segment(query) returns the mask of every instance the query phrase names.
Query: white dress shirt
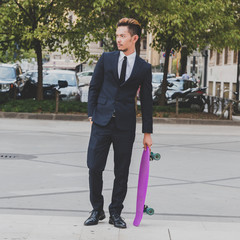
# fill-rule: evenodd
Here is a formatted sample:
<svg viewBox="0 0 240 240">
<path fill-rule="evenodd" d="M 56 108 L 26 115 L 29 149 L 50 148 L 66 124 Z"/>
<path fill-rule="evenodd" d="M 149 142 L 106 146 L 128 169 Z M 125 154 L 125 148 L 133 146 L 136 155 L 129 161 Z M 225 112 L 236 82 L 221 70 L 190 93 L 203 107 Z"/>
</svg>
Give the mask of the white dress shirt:
<svg viewBox="0 0 240 240">
<path fill-rule="evenodd" d="M 126 71 L 125 81 L 129 78 L 132 72 L 132 71 L 134 64 L 136 56 L 136 52 L 132 53 L 133 54 L 126 56 L 121 50 L 120 53 L 118 63 L 118 75 L 120 79 L 121 70 L 122 66 L 123 59 L 124 61 L 124 56 L 128 57 L 127 58 L 127 62 Z"/>
</svg>

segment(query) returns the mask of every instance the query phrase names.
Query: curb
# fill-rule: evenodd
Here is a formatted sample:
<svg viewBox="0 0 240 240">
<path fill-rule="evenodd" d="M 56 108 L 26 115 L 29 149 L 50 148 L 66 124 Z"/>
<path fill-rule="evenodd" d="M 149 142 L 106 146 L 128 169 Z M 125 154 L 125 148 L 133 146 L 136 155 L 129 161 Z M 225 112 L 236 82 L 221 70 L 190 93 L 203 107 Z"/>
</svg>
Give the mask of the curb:
<svg viewBox="0 0 240 240">
<path fill-rule="evenodd" d="M 240 121 L 226 120 L 218 120 L 200 119 L 196 119 L 178 118 L 153 118 L 153 122 L 156 123 L 176 124 L 183 124 L 200 125 L 214 125 L 235 126 L 240 126 Z"/>
<path fill-rule="evenodd" d="M 28 119 L 49 120 L 54 120 L 81 121 L 88 121 L 88 119 L 87 115 L 76 114 L 46 113 L 29 113 L 7 112 L 0 112 L 0 118 L 9 118 Z M 198 119 L 176 118 L 153 118 L 153 123 L 158 124 L 181 124 L 202 125 L 216 125 L 235 126 L 240 126 L 240 121 L 224 120 L 220 120 Z M 137 117 L 137 122 L 141 124 L 142 121 L 141 117 Z"/>
<path fill-rule="evenodd" d="M 49 120 L 62 120 L 81 121 L 88 121 L 88 119 L 87 115 L 69 114 L 65 114 L 47 113 L 27 113 L 9 112 L 0 112 L 0 118 L 13 118 L 26 119 L 30 119 Z"/>
</svg>

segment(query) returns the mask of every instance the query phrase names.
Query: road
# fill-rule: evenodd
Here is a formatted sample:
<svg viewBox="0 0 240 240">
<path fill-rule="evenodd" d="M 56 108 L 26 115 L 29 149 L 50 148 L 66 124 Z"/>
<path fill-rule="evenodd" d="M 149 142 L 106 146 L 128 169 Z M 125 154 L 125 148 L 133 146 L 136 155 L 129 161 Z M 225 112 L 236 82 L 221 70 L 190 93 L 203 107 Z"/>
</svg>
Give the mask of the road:
<svg viewBox="0 0 240 240">
<path fill-rule="evenodd" d="M 145 218 L 163 220 L 168 220 L 240 222 L 240 210 L 239 206 L 240 198 L 240 147 L 240 127 L 226 126 L 154 124 L 153 145 L 152 150 L 161 153 L 162 157 L 160 161 L 151 162 L 149 185 L 147 199 L 147 204 L 155 209 L 155 216 Z M 91 208 L 89 203 L 88 176 L 88 170 L 86 166 L 86 152 L 89 138 L 90 128 L 89 122 L 16 119 L 0 119 L 0 214 L 54 215 L 59 216 L 76 216 L 87 217 Z M 130 171 L 128 194 L 125 203 L 123 214 L 128 219 L 134 216 L 139 164 L 142 151 L 142 141 L 141 124 L 137 124 L 137 131 Z M 104 184 L 105 208 L 106 212 L 111 198 L 111 191 L 113 183 L 113 152 L 111 148 L 104 176 Z"/>
</svg>

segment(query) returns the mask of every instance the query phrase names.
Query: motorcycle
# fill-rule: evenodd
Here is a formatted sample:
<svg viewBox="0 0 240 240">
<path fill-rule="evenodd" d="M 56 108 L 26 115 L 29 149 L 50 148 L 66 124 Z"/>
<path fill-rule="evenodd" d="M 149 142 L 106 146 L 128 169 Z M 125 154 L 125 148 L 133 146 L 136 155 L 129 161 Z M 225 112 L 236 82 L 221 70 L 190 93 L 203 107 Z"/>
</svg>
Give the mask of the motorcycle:
<svg viewBox="0 0 240 240">
<path fill-rule="evenodd" d="M 166 105 L 175 105 L 178 98 L 179 107 L 189 108 L 195 110 L 199 111 L 203 111 L 205 107 L 206 101 L 205 97 L 206 87 L 197 87 L 193 85 L 191 85 L 195 87 L 190 87 L 185 89 L 180 87 L 179 86 L 180 81 L 185 82 L 185 83 L 181 84 L 187 86 L 190 84 L 185 84 L 186 82 L 185 80 L 181 80 L 177 79 L 177 80 L 170 82 L 168 80 L 168 87 L 166 93 Z M 162 93 L 161 84 L 158 89 L 155 92 L 153 98 L 153 102 L 156 106 L 159 102 L 159 100 Z"/>
</svg>

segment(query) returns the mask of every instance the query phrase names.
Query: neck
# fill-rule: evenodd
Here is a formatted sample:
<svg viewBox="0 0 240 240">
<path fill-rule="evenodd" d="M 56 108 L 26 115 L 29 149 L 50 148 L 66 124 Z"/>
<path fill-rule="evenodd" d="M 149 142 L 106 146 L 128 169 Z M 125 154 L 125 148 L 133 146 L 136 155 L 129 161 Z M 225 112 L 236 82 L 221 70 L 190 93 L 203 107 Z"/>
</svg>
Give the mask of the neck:
<svg viewBox="0 0 240 240">
<path fill-rule="evenodd" d="M 135 48 L 133 49 L 130 50 L 130 49 L 124 52 L 123 53 L 127 56 L 128 56 L 134 53 L 135 52 Z"/>
</svg>

